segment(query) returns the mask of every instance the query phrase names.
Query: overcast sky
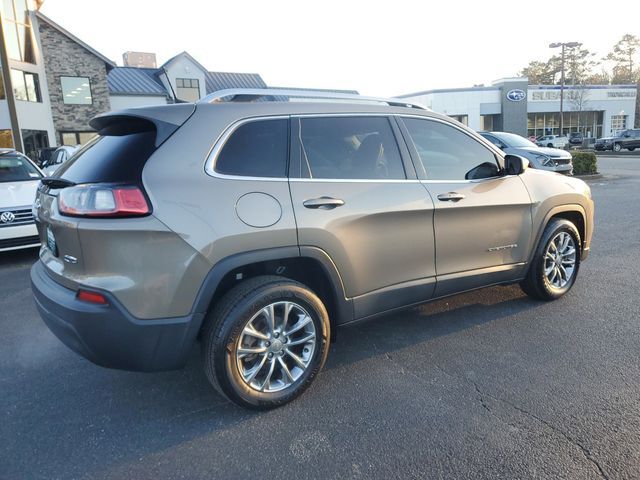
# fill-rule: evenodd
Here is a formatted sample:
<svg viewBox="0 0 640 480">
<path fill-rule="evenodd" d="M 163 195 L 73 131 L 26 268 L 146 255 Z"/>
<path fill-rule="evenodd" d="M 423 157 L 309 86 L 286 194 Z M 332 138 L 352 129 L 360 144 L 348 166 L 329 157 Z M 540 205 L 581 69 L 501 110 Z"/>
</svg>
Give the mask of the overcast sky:
<svg viewBox="0 0 640 480">
<path fill-rule="evenodd" d="M 607 5 L 594 1 L 572 2 L 464 1 L 456 0 L 416 1 L 394 0 L 380 1 L 340 0 L 251 1 L 233 0 L 111 0 L 104 2 L 81 0 L 46 0 L 41 11 L 88 44 L 121 65 L 123 52 L 128 50 L 156 52 L 159 65 L 184 49 L 210 70 L 259 73 L 269 86 L 284 86 L 355 89 L 364 94 L 390 96 L 429 89 L 470 86 L 517 74 L 531 60 L 548 58 L 550 42 L 579 41 L 602 57 L 625 32 L 640 35 L 640 0 L 614 1 L 616 16 L 605 15 Z"/>
</svg>

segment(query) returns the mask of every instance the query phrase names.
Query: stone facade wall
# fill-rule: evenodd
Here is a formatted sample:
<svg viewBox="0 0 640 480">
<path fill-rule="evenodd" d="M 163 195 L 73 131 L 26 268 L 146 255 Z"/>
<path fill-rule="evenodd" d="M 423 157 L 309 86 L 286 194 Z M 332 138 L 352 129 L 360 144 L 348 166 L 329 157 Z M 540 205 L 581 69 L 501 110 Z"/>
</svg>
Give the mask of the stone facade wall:
<svg viewBox="0 0 640 480">
<path fill-rule="evenodd" d="M 107 80 L 107 71 L 105 62 L 65 35 L 40 19 L 38 23 L 43 53 L 52 113 L 57 143 L 61 143 L 61 131 L 93 131 L 88 122 L 95 116 L 110 110 L 110 104 Z M 91 93 L 93 103 L 89 105 L 64 104 L 60 76 L 78 76 L 90 78 Z"/>
</svg>

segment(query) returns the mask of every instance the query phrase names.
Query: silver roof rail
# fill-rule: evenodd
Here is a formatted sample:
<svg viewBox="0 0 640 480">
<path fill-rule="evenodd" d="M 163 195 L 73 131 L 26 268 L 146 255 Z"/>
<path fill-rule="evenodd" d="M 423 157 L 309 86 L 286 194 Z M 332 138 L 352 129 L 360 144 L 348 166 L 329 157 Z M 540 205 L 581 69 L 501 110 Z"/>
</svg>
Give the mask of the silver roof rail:
<svg viewBox="0 0 640 480">
<path fill-rule="evenodd" d="M 202 98 L 198 103 L 241 102 L 249 102 L 266 97 L 285 97 L 350 101 L 354 102 L 377 103 L 385 103 L 390 106 L 394 106 L 414 108 L 425 110 L 430 110 L 421 104 L 397 98 L 385 98 L 362 96 L 357 94 L 341 93 L 336 93 L 324 91 L 285 89 L 228 89 L 216 91 Z"/>
</svg>

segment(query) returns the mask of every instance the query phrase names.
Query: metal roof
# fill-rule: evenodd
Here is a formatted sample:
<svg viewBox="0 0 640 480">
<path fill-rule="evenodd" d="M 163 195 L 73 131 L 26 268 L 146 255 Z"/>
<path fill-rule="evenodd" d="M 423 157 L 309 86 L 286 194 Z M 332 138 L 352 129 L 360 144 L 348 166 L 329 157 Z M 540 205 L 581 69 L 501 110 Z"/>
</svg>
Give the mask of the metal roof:
<svg viewBox="0 0 640 480">
<path fill-rule="evenodd" d="M 168 93 L 156 75 L 159 69 L 130 67 L 116 67 L 109 72 L 107 79 L 110 94 L 116 95 L 138 95 L 161 96 L 166 96 Z"/>
<path fill-rule="evenodd" d="M 234 88 L 267 88 L 267 87 L 263 79 L 258 74 L 246 73 L 220 72 L 212 72 L 208 71 L 206 74 L 206 93 L 209 94 L 219 90 L 222 90 Z"/>
</svg>

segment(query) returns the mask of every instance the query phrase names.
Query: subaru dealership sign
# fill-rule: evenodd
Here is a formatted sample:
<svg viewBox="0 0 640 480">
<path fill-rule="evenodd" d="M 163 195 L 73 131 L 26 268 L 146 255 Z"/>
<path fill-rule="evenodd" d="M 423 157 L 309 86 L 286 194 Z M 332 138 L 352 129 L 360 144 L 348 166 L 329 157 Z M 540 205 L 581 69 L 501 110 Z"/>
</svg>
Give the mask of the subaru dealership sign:
<svg viewBox="0 0 640 480">
<path fill-rule="evenodd" d="M 506 98 L 511 101 L 518 102 L 523 100 L 526 98 L 526 94 L 524 90 L 520 89 L 512 89 L 512 90 L 507 91 Z"/>
</svg>

